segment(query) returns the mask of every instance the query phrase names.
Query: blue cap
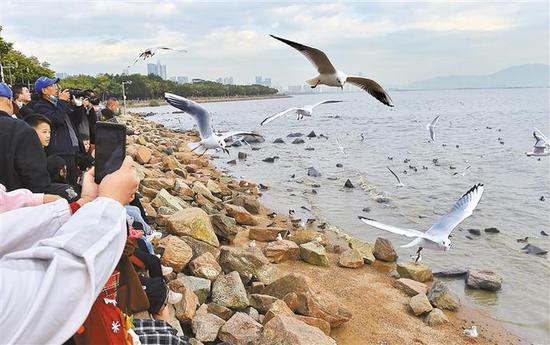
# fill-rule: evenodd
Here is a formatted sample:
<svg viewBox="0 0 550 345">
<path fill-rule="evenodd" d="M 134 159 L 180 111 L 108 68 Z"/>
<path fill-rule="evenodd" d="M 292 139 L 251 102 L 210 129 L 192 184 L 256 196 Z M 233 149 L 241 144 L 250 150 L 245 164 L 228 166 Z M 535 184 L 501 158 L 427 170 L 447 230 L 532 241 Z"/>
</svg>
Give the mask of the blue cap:
<svg viewBox="0 0 550 345">
<path fill-rule="evenodd" d="M 54 79 L 43 76 L 37 79 L 35 83 L 35 91 L 37 94 L 41 94 L 42 90 L 47 87 L 52 85 L 58 83 L 60 79 L 58 78 L 54 78 Z"/>
<path fill-rule="evenodd" d="M 6 84 L 2 82 L 1 84 L 0 82 L 0 97 L 13 98 L 13 94 L 11 88 Z"/>
</svg>

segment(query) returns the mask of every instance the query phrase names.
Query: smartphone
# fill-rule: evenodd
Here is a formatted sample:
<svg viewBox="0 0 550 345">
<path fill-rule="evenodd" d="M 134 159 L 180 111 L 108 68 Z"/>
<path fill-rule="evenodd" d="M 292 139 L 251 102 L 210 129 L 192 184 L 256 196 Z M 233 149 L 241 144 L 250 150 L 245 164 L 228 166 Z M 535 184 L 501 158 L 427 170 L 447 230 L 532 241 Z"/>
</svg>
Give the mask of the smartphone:
<svg viewBox="0 0 550 345">
<path fill-rule="evenodd" d="M 122 124 L 100 122 L 96 122 L 95 142 L 96 146 L 95 157 L 95 182 L 99 184 L 105 176 L 119 169 L 124 161 L 126 153 L 126 126 Z"/>
</svg>

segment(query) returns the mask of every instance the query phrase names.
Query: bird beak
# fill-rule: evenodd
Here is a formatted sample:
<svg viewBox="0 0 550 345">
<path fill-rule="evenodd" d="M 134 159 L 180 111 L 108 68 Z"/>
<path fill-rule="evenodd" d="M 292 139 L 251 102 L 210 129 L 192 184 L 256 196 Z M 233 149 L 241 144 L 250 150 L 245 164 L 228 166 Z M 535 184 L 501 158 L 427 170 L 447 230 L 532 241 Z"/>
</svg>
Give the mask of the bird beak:
<svg viewBox="0 0 550 345">
<path fill-rule="evenodd" d="M 341 89 L 343 92 L 343 86 L 342 84 Z"/>
</svg>

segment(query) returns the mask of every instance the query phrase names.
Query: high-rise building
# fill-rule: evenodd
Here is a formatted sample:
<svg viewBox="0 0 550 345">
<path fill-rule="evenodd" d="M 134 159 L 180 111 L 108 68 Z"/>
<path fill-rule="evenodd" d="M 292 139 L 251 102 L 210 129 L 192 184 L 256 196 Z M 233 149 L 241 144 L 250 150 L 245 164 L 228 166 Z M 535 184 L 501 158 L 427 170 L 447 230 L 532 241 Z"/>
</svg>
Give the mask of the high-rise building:
<svg viewBox="0 0 550 345">
<path fill-rule="evenodd" d="M 263 79 L 262 76 L 256 76 L 255 79 L 255 84 L 259 85 L 263 85 L 262 82 Z"/>
<path fill-rule="evenodd" d="M 222 77 L 220 77 L 216 79 L 216 82 L 222 84 L 223 84 L 224 78 Z"/>
<path fill-rule="evenodd" d="M 224 77 L 224 82 L 222 82 L 226 85 L 234 85 L 234 81 L 232 76 L 228 76 L 230 77 Z"/>
<path fill-rule="evenodd" d="M 158 75 L 163 79 L 166 79 L 167 77 L 166 69 L 166 65 L 162 65 L 159 60 L 157 64 L 158 71 Z"/>
<path fill-rule="evenodd" d="M 67 78 L 68 76 L 69 78 L 69 74 L 64 72 L 58 72 L 55 74 L 56 78 L 63 79 Z"/>
<path fill-rule="evenodd" d="M 159 75 L 157 64 L 147 64 L 147 75 L 153 74 L 154 75 Z"/>
<path fill-rule="evenodd" d="M 179 76 L 175 78 L 177 79 L 176 80 L 178 84 L 185 84 L 189 83 L 189 81 L 188 77 L 184 76 Z"/>
<path fill-rule="evenodd" d="M 267 76 L 263 81 L 262 85 L 266 86 L 267 87 L 271 87 L 271 78 L 267 78 Z"/>
</svg>

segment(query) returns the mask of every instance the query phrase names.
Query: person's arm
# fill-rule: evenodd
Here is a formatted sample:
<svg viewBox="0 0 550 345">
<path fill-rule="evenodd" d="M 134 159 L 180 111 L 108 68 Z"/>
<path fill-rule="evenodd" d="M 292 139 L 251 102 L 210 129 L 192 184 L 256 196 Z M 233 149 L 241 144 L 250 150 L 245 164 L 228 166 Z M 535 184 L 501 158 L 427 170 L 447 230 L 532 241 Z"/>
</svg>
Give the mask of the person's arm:
<svg viewBox="0 0 550 345">
<path fill-rule="evenodd" d="M 5 192 L 0 189 L 0 214 L 9 211 L 22 207 L 31 206 L 36 206 L 40 205 L 44 203 L 44 193 L 33 193 L 29 190 L 25 189 L 18 189 L 10 192 Z"/>
<path fill-rule="evenodd" d="M 20 343 L 31 344 L 61 344 L 73 335 L 86 318 L 96 298 L 116 266 L 121 255 L 126 239 L 125 211 L 122 204 L 110 198 L 101 197 L 84 206 L 60 228 L 55 237 L 42 240 L 35 246 L 29 249 L 9 254 L 0 259 L 0 290 L 2 294 L 0 301 L 0 325 L 2 325 L 2 340 L 12 344 Z"/>
<path fill-rule="evenodd" d="M 0 258 L 9 253 L 30 248 L 40 240 L 50 237 L 57 233 L 61 226 L 67 222 L 71 214 L 71 210 L 68 203 L 65 199 L 60 199 L 55 202 L 33 207 L 21 208 L 0 214 Z"/>
<path fill-rule="evenodd" d="M 15 169 L 20 178 L 22 185 L 26 188 L 34 192 L 44 192 L 51 182 L 50 177 L 47 170 L 46 155 L 41 145 L 38 137 L 35 131 L 31 127 L 25 126 L 28 128 L 23 128 L 20 133 L 15 150 L 16 150 L 14 164 Z"/>
</svg>

